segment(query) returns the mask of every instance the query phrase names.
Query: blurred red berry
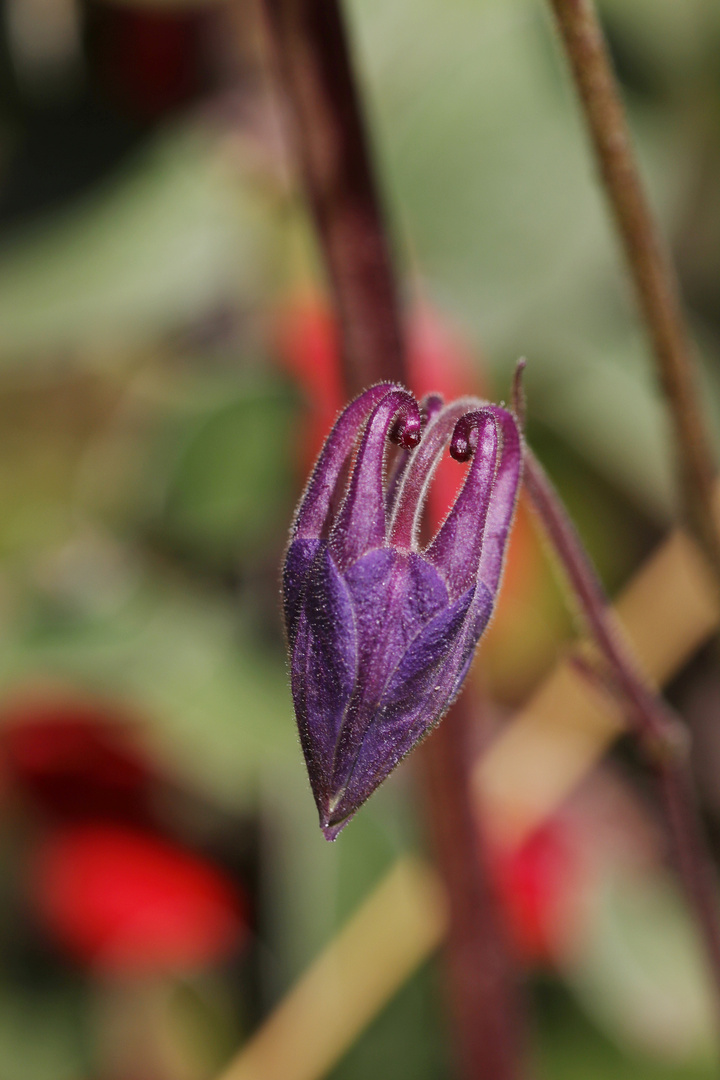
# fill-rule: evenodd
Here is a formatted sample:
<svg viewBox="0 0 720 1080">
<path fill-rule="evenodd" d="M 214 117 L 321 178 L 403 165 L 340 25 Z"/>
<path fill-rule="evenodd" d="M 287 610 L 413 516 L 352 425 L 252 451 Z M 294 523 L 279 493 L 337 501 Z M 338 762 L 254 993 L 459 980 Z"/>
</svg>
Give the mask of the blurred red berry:
<svg viewBox="0 0 720 1080">
<path fill-rule="evenodd" d="M 39 808 L 56 818 L 71 819 L 100 816 L 140 821 L 148 816 L 151 789 L 157 778 L 156 772 L 137 744 L 131 723 L 110 705 L 82 698 L 54 697 L 21 699 L 6 706 L 0 715 L 0 750 L 8 780 Z"/>
<path fill-rule="evenodd" d="M 246 904 L 234 883 L 210 863 L 180 847 L 137 830 L 110 825 L 87 825 L 68 828 L 48 836 L 34 855 L 30 876 L 31 900 L 49 935 L 77 962 L 103 975 L 136 976 L 200 968 L 224 959 L 245 943 L 248 933 Z"/>
</svg>

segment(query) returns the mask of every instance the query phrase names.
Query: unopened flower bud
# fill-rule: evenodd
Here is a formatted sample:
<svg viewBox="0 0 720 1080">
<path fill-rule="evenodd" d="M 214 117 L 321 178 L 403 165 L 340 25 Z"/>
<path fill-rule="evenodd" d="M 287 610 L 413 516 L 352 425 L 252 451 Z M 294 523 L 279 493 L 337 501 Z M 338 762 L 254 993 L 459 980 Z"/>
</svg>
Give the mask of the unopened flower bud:
<svg viewBox="0 0 720 1080">
<path fill-rule="evenodd" d="M 503 408 L 472 399 L 461 399 L 444 407 L 435 395 L 420 406 L 406 390 L 392 384 L 379 384 L 362 393 L 343 411 L 328 437 L 294 519 L 283 572 L 284 611 L 291 666 L 292 691 L 302 746 L 324 836 L 333 840 L 354 813 L 405 756 L 439 722 L 458 693 L 495 605 L 521 471 L 521 437 L 514 416 Z M 453 458 L 471 461 L 464 484 L 445 522 L 427 546 L 419 538 L 422 512 L 434 470 L 448 445 Z M 394 471 L 385 479 L 388 441 L 401 445 Z"/>
</svg>

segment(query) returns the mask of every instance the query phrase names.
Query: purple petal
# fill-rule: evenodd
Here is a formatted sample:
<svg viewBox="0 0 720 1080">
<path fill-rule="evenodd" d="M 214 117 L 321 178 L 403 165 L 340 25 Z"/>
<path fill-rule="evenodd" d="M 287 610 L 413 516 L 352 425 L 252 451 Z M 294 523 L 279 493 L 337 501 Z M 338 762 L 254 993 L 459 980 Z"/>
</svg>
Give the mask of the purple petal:
<svg viewBox="0 0 720 1080">
<path fill-rule="evenodd" d="M 517 422 L 512 414 L 500 407 L 490 406 L 496 418 L 502 434 L 502 446 L 489 510 L 486 519 L 478 576 L 494 596 L 497 592 L 500 584 L 509 533 L 513 518 L 522 469 L 522 441 Z"/>
<path fill-rule="evenodd" d="M 442 572 L 453 598 L 463 594 L 475 581 L 482 551 L 483 537 L 493 489 L 498 460 L 499 439 L 496 418 L 490 410 L 485 408 L 462 419 L 477 424 L 477 443 L 464 485 L 449 515 L 426 553 L 426 558 Z"/>
<path fill-rule="evenodd" d="M 361 430 L 371 412 L 386 395 L 397 388 L 391 383 L 381 383 L 366 390 L 350 403 L 340 415 L 324 445 L 297 511 L 290 536 L 318 538 L 327 534 L 333 507 L 338 499 L 338 488 L 342 488 L 346 468 L 349 463 Z"/>
<path fill-rule="evenodd" d="M 433 568 L 417 556 L 401 556 L 386 550 L 370 553 L 354 565 L 347 577 L 355 611 L 358 640 L 358 673 L 355 691 L 344 716 L 337 741 L 331 786 L 332 798 L 328 805 L 328 819 L 332 817 L 344 790 L 370 726 L 374 723 L 383 694 L 412 642 L 417 639 L 427 624 L 447 607 L 447 591 L 441 578 Z"/>
<path fill-rule="evenodd" d="M 326 547 L 319 551 L 308 575 L 302 609 L 298 619 L 291 662 L 292 688 L 301 741 L 314 794 L 319 806 L 327 805 L 335 748 L 345 712 L 355 684 L 357 663 L 357 640 L 353 607 L 349 590 L 334 564 L 331 554 Z"/>
<path fill-rule="evenodd" d="M 389 531 L 390 543 L 399 550 L 408 551 L 417 549 L 416 539 L 419 533 L 420 521 L 430 483 L 444 451 L 449 442 L 458 420 L 468 412 L 482 406 L 482 402 L 474 398 L 465 398 L 452 403 L 433 415 L 419 445 L 412 455 L 403 473 L 394 502 L 393 516 Z"/>
<path fill-rule="evenodd" d="M 475 591 L 471 589 L 462 597 L 431 620 L 407 650 L 389 682 L 381 700 L 379 713 L 382 718 L 379 728 L 417 711 L 422 712 L 432 724 L 442 715 L 446 692 L 447 673 L 454 667 L 447 663 L 456 649 Z M 443 680 L 442 685 L 437 685 L 436 675 Z M 444 672 L 440 676 L 441 665 Z"/>
<path fill-rule="evenodd" d="M 448 595 L 443 580 L 434 568 L 418 556 L 401 556 L 388 548 L 376 550 L 363 557 L 346 572 L 345 579 L 352 598 L 356 621 L 359 655 L 359 671 L 363 678 L 362 697 L 368 701 L 378 702 L 390 672 L 397 666 L 412 640 L 419 634 L 426 622 L 447 605 Z"/>
<path fill-rule="evenodd" d="M 420 436 L 421 422 L 417 401 L 406 391 L 394 388 L 377 404 L 367 423 L 346 498 L 330 534 L 331 547 L 342 570 L 370 550 L 381 547 L 386 538 L 385 460 L 387 441 L 399 419 L 400 437 L 408 446 L 414 445 Z"/>
<path fill-rule="evenodd" d="M 297 622 L 299 617 L 308 573 L 323 541 L 316 539 L 307 539 L 299 538 L 291 542 L 287 552 L 283 568 L 283 598 L 285 626 L 288 641 L 292 647 L 294 639 Z"/>
<path fill-rule="evenodd" d="M 386 502 L 388 513 L 392 514 L 397 494 L 402 480 L 408 466 L 416 455 L 409 449 L 402 449 L 398 453 L 387 481 Z M 435 394 L 428 394 L 423 397 L 420 403 L 421 415 L 423 419 L 424 428 L 431 424 L 444 407 L 444 402 L 442 396 Z M 423 440 L 425 437 L 425 432 L 423 432 Z"/>
<path fill-rule="evenodd" d="M 336 780 L 332 814 L 328 816 L 324 831 L 331 830 L 332 838 L 408 753 L 440 720 L 458 691 L 475 650 L 463 632 L 473 609 L 476 590 L 470 589 L 462 598 L 431 620 L 412 643 L 388 681 L 387 687 L 367 726 L 351 767 L 341 784 Z M 489 599 L 483 588 L 486 605 L 489 610 Z"/>
</svg>

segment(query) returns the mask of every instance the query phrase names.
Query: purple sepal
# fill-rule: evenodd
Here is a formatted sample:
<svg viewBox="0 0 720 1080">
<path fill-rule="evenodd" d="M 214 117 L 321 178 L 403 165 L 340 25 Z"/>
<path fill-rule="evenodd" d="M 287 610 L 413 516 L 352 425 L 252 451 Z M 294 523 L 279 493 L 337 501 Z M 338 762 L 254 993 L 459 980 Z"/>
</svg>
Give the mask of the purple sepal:
<svg viewBox="0 0 720 1080">
<path fill-rule="evenodd" d="M 402 388 L 385 383 L 361 394 L 341 415 L 327 441 L 295 517 L 283 572 L 284 614 L 291 661 L 292 690 L 301 742 L 324 836 L 331 840 L 409 751 L 440 721 L 462 686 L 479 639 L 492 616 L 520 477 L 522 449 L 518 425 L 510 412 L 470 398 L 442 407 L 436 398 L 423 415 L 426 426 L 421 436 L 421 411 L 413 398 Z M 436 537 L 424 548 L 418 541 L 420 515 L 434 469 L 447 445 L 458 460 L 472 459 L 463 489 Z M 389 481 L 385 461 L 390 440 L 401 446 Z"/>
<path fill-rule="evenodd" d="M 294 644 L 295 632 L 303 601 L 305 581 L 322 541 L 318 539 L 299 538 L 292 542 L 287 552 L 283 570 L 283 598 L 285 627 L 289 643 Z"/>
</svg>

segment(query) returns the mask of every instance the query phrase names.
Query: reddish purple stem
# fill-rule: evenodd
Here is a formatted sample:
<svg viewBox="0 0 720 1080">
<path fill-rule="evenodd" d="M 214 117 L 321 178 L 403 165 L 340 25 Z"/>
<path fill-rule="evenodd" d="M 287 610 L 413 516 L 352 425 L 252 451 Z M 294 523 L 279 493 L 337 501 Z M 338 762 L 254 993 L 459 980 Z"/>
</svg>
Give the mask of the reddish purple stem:
<svg viewBox="0 0 720 1080">
<path fill-rule="evenodd" d="M 654 692 L 642 676 L 610 613 L 607 597 L 572 523 L 542 467 L 532 453 L 526 449 L 523 483 L 562 566 L 589 630 L 607 666 L 607 672 L 626 704 L 629 722 L 650 765 L 655 772 L 675 854 L 677 869 L 694 915 L 715 989 L 715 1010 L 720 1033 L 720 926 L 716 876 L 705 838 L 696 799 L 689 754 L 689 735 L 683 723 Z"/>
<path fill-rule="evenodd" d="M 290 115 L 288 127 L 314 217 L 340 324 L 343 365 L 348 398 L 381 379 L 405 383 L 403 333 L 398 293 L 382 206 L 375 180 L 370 148 L 341 12 L 336 0 L 262 0 L 266 14 L 273 56 Z"/>
<path fill-rule="evenodd" d="M 428 821 L 440 871 L 448 888 L 450 920 L 445 967 L 456 1061 L 460 1075 L 471 1080 L 519 1080 L 524 1074 L 526 1035 L 523 994 L 507 938 L 507 930 L 492 884 L 488 863 L 488 852 L 476 813 L 477 804 L 472 791 L 469 765 L 476 757 L 473 734 L 477 732 L 477 716 L 470 715 L 471 697 L 467 693 L 462 696 L 422 749 L 425 769 L 426 789 L 429 796 Z"/>
</svg>

